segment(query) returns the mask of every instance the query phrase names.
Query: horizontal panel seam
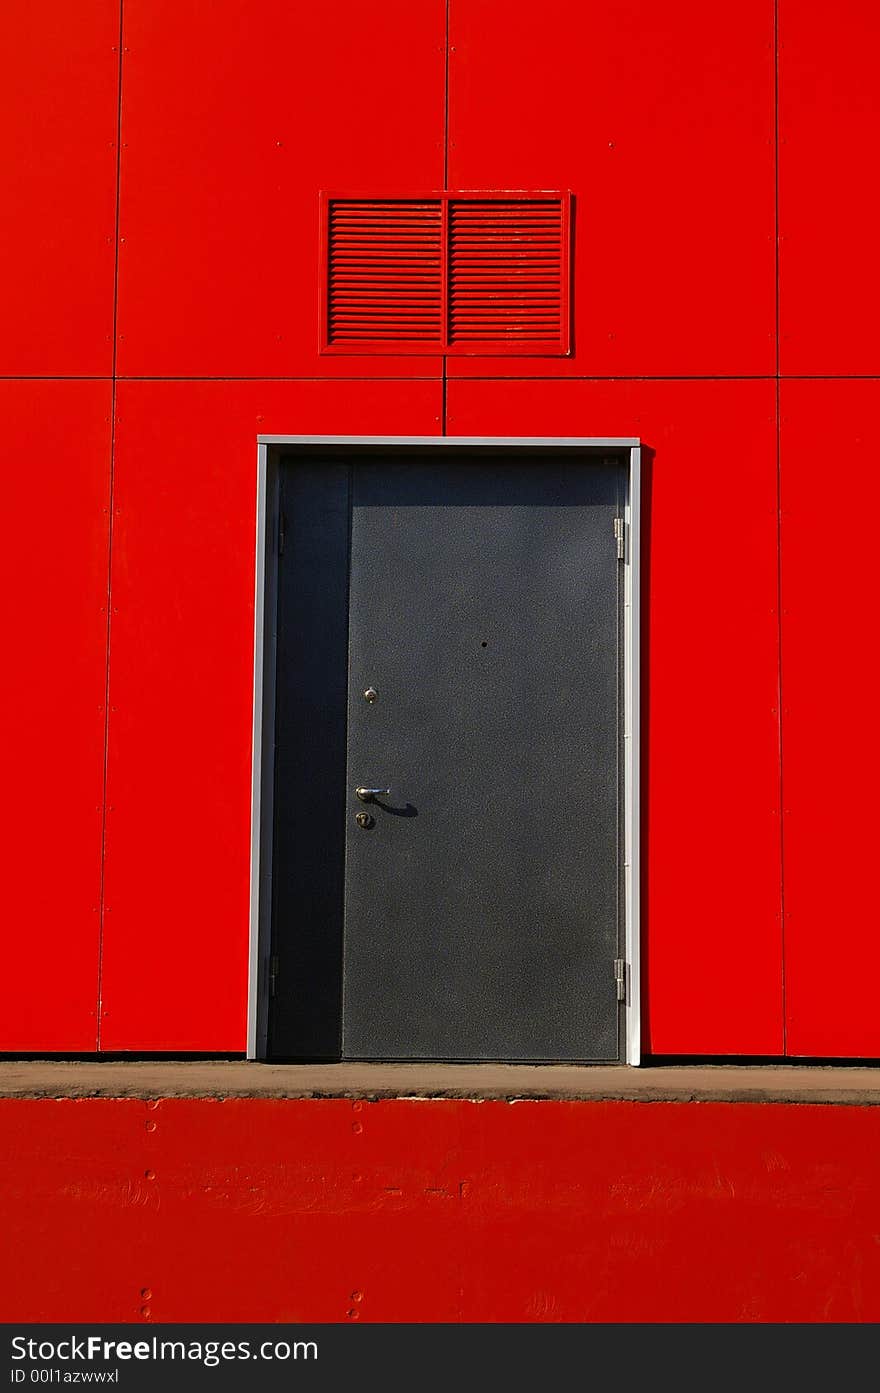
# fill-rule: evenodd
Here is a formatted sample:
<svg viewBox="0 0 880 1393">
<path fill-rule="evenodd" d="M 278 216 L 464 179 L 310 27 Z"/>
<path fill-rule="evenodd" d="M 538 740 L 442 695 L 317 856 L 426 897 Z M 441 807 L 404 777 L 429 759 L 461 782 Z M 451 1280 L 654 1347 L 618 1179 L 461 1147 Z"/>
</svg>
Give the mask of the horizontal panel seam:
<svg viewBox="0 0 880 1393">
<path fill-rule="evenodd" d="M 460 383 L 487 382 L 704 382 L 880 382 L 880 374 L 765 374 L 652 374 L 638 375 L 616 374 L 527 374 L 517 375 L 504 373 L 488 375 L 456 374 L 449 381 Z M 433 375 L 389 376 L 373 374 L 308 376 L 235 375 L 225 376 L 203 375 L 185 376 L 163 375 L 80 375 L 48 374 L 0 374 L 0 382 L 155 382 L 205 382 L 302 383 L 368 382 L 376 384 L 395 383 L 443 382 L 442 372 Z"/>
</svg>

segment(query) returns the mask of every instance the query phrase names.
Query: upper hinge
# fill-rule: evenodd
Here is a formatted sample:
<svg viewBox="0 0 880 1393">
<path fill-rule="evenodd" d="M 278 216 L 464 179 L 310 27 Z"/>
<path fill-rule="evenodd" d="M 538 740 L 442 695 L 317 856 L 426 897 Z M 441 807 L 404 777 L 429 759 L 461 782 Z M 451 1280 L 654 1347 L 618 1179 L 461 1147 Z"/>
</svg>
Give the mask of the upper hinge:
<svg viewBox="0 0 880 1393">
<path fill-rule="evenodd" d="M 616 991 L 616 997 L 618 1002 L 625 1002 L 627 993 L 626 990 L 626 963 L 624 959 L 620 958 L 614 960 L 614 972 Z"/>
<path fill-rule="evenodd" d="M 625 559 L 626 551 L 626 525 L 623 517 L 616 517 L 614 520 L 614 536 L 616 540 L 617 548 L 617 557 L 621 560 Z"/>
<path fill-rule="evenodd" d="M 278 539 L 279 549 L 279 555 L 283 555 L 284 551 L 285 533 L 285 517 L 282 510 L 279 514 Z"/>
</svg>

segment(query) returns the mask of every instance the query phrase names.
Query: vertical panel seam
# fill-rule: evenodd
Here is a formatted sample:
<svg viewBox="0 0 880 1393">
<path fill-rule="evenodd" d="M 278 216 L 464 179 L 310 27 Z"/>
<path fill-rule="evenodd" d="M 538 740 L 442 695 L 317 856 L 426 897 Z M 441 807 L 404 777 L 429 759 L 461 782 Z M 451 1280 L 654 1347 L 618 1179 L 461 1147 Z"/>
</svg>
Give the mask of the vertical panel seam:
<svg viewBox="0 0 880 1393">
<path fill-rule="evenodd" d="M 100 1052 L 102 1044 L 103 980 L 103 953 L 104 949 L 107 821 L 110 715 L 110 673 L 112 614 L 112 570 L 114 527 L 117 397 L 118 367 L 118 309 L 121 164 L 122 82 L 124 15 L 124 0 L 119 1 L 116 136 L 116 186 L 114 232 L 114 267 L 112 316 L 113 334 L 111 373 L 111 407 L 110 470 L 108 504 L 107 568 L 105 650 L 105 675 L 102 798 L 101 850 L 97 980 L 96 989 L 96 1050 Z"/>
<path fill-rule="evenodd" d="M 448 190 L 449 167 L 449 62 L 450 10 L 451 0 L 445 0 L 444 67 L 443 160 L 443 186 L 444 192 Z M 441 435 L 446 436 L 448 432 L 447 425 L 447 356 L 445 352 L 441 355 Z M 448 303 L 443 306 L 443 312 L 447 319 L 443 326 L 444 342 L 447 341 L 449 329 L 448 320 Z M 448 223 L 449 214 L 448 203 L 444 201 L 443 214 Z M 446 254 L 448 259 L 448 236 Z M 445 274 L 448 276 L 448 266 Z"/>
<path fill-rule="evenodd" d="M 777 620 L 777 710 L 779 826 L 779 903 L 780 925 L 782 1040 L 783 1056 L 788 1054 L 787 1018 L 785 880 L 784 742 L 783 697 L 782 528 L 781 392 L 781 337 L 780 214 L 780 113 L 779 0 L 774 0 L 773 14 L 774 92 L 774 210 L 775 232 L 775 395 L 776 432 Z"/>
</svg>

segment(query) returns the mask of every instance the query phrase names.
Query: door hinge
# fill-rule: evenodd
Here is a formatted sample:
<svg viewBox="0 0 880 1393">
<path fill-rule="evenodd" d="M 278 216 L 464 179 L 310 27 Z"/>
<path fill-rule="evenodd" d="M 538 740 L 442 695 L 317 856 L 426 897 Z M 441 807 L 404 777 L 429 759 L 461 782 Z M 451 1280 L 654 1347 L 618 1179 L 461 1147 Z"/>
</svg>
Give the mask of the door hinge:
<svg viewBox="0 0 880 1393">
<path fill-rule="evenodd" d="M 273 998 L 276 994 L 276 987 L 279 970 L 279 959 L 277 955 L 273 955 L 270 959 L 269 972 L 269 996 Z"/>
<path fill-rule="evenodd" d="M 626 525 L 624 519 L 617 516 L 614 520 L 614 536 L 616 540 L 617 548 L 617 557 L 621 560 L 625 559 L 626 549 Z"/>
<path fill-rule="evenodd" d="M 284 551 L 285 531 L 285 519 L 283 511 L 279 513 L 279 527 L 278 531 L 279 549 L 279 555 L 283 555 Z"/>
<path fill-rule="evenodd" d="M 619 958 L 614 960 L 614 972 L 616 991 L 616 998 L 618 1002 L 626 1002 L 626 964 L 625 959 Z"/>
</svg>

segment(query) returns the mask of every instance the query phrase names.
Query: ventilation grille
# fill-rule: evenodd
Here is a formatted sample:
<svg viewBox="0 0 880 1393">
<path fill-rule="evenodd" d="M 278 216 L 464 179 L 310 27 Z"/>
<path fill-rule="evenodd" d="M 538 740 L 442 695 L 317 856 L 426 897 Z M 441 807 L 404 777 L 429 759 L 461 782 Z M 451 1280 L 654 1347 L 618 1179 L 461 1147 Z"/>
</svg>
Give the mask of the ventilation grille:
<svg viewBox="0 0 880 1393">
<path fill-rule="evenodd" d="M 333 200 L 329 209 L 329 339 L 333 345 L 381 343 L 399 347 L 401 340 L 435 344 L 442 333 L 441 254 L 442 208 L 437 202 Z"/>
<path fill-rule="evenodd" d="M 446 194 L 381 199 L 324 196 L 326 274 L 322 349 L 334 353 L 563 354 L 568 353 L 570 196 L 561 194 Z"/>
<path fill-rule="evenodd" d="M 559 201 L 457 201 L 451 201 L 449 213 L 449 337 L 452 344 L 500 339 L 505 342 L 530 346 L 539 341 L 562 340 L 563 293 L 561 284 L 562 210 Z"/>
</svg>

